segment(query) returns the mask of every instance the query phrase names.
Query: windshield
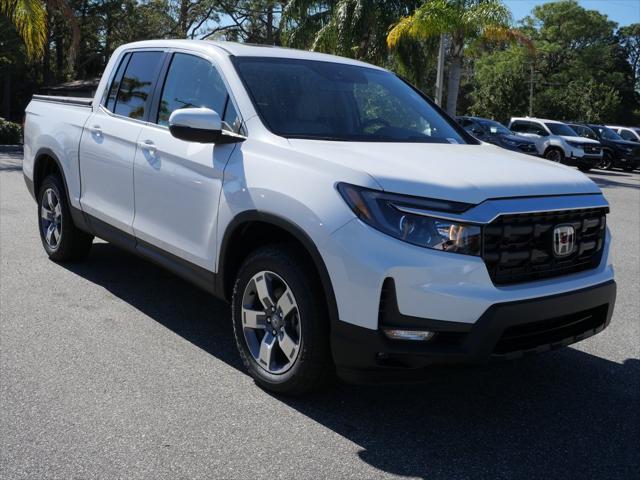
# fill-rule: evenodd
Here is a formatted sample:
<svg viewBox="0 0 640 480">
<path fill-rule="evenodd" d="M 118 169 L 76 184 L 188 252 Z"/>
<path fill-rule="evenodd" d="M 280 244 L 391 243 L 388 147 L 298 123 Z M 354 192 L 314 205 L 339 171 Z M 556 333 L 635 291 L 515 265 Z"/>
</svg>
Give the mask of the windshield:
<svg viewBox="0 0 640 480">
<path fill-rule="evenodd" d="M 513 135 L 513 133 L 507 128 L 501 124 L 495 121 L 489 120 L 477 120 L 480 124 L 492 134 L 507 135 Z"/>
<path fill-rule="evenodd" d="M 351 141 L 455 143 L 468 143 L 465 139 L 420 95 L 395 75 L 383 70 L 337 63 L 283 58 L 245 57 L 235 57 L 234 61 L 239 74 L 253 101 L 255 107 L 266 126 L 274 133 L 283 137 Z"/>
<path fill-rule="evenodd" d="M 604 126 L 598 126 L 596 128 L 601 137 L 608 140 L 624 140 L 622 137 L 615 132 L 609 128 Z"/>
<path fill-rule="evenodd" d="M 545 123 L 545 124 L 552 134 L 556 135 L 565 136 L 572 136 L 576 137 L 579 136 L 575 131 L 571 129 L 568 125 L 560 123 Z"/>
</svg>

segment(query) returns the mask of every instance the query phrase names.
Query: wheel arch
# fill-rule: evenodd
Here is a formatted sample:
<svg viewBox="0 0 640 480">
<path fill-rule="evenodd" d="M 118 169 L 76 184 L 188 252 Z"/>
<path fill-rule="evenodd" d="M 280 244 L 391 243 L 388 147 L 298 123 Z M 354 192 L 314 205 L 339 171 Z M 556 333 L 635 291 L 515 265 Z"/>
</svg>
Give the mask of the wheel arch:
<svg viewBox="0 0 640 480">
<path fill-rule="evenodd" d="M 67 203 L 71 212 L 73 223 L 79 228 L 87 232 L 91 232 L 81 210 L 74 207 L 71 202 L 70 193 L 64 169 L 60 160 L 54 151 L 46 147 L 39 149 L 34 157 L 33 174 L 33 189 L 36 200 L 38 203 L 38 194 L 43 181 L 49 173 L 57 173 L 61 178 Z"/>
<path fill-rule="evenodd" d="M 242 262 L 247 255 L 260 246 L 277 243 L 288 240 L 296 243 L 309 258 L 318 276 L 326 302 L 331 323 L 338 321 L 338 309 L 330 277 L 323 259 L 314 242 L 302 228 L 294 223 L 280 216 L 254 210 L 239 213 L 228 225 L 220 245 L 216 281 L 218 282 L 217 290 L 226 301 L 231 299 L 234 280 Z M 270 233 L 268 242 L 251 235 L 259 232 Z"/>
</svg>

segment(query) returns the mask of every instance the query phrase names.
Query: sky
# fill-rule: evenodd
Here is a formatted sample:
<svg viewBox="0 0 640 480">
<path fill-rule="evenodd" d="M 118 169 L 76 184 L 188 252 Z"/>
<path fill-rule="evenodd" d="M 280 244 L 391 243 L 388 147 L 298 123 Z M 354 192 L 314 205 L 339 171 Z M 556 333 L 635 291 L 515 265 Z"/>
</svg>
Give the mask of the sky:
<svg viewBox="0 0 640 480">
<path fill-rule="evenodd" d="M 640 23 L 640 0 L 577 0 L 584 8 L 592 10 L 597 10 L 605 14 L 612 20 L 616 22 L 621 26 L 627 25 L 633 23 Z M 528 15 L 535 6 L 543 3 L 547 3 L 553 0 L 504 0 L 504 3 L 511 9 L 514 20 L 517 21 Z"/>
</svg>

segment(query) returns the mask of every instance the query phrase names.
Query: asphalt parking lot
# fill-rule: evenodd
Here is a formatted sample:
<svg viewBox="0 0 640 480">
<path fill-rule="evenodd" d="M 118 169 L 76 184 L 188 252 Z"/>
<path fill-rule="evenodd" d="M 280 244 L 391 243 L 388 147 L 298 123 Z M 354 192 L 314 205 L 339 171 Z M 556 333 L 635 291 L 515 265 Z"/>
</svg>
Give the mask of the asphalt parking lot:
<svg viewBox="0 0 640 480">
<path fill-rule="evenodd" d="M 603 189 L 611 205 L 610 226 L 614 235 L 613 257 L 618 283 L 618 301 L 611 325 L 603 333 L 565 349 L 515 362 L 465 370 L 437 369 L 425 384 L 367 387 L 342 385 L 304 399 L 280 399 L 258 389 L 243 371 L 233 341 L 228 307 L 178 278 L 105 243 L 96 243 L 87 263 L 60 266 L 48 260 L 38 238 L 35 206 L 22 180 L 20 154 L 0 154 L 0 478 L 214 478 L 237 479 L 280 478 L 638 478 L 640 460 L 640 174 L 609 171 L 590 175 Z"/>
</svg>

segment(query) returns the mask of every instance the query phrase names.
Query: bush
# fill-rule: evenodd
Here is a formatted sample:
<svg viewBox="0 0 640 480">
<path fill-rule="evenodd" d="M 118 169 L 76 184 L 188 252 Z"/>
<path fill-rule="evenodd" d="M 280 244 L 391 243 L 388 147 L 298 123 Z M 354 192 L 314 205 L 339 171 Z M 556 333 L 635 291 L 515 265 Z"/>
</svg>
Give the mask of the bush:
<svg viewBox="0 0 640 480">
<path fill-rule="evenodd" d="M 7 121 L 0 117 L 0 145 L 13 145 L 22 143 L 22 128 L 19 124 L 12 122 Z"/>
</svg>

